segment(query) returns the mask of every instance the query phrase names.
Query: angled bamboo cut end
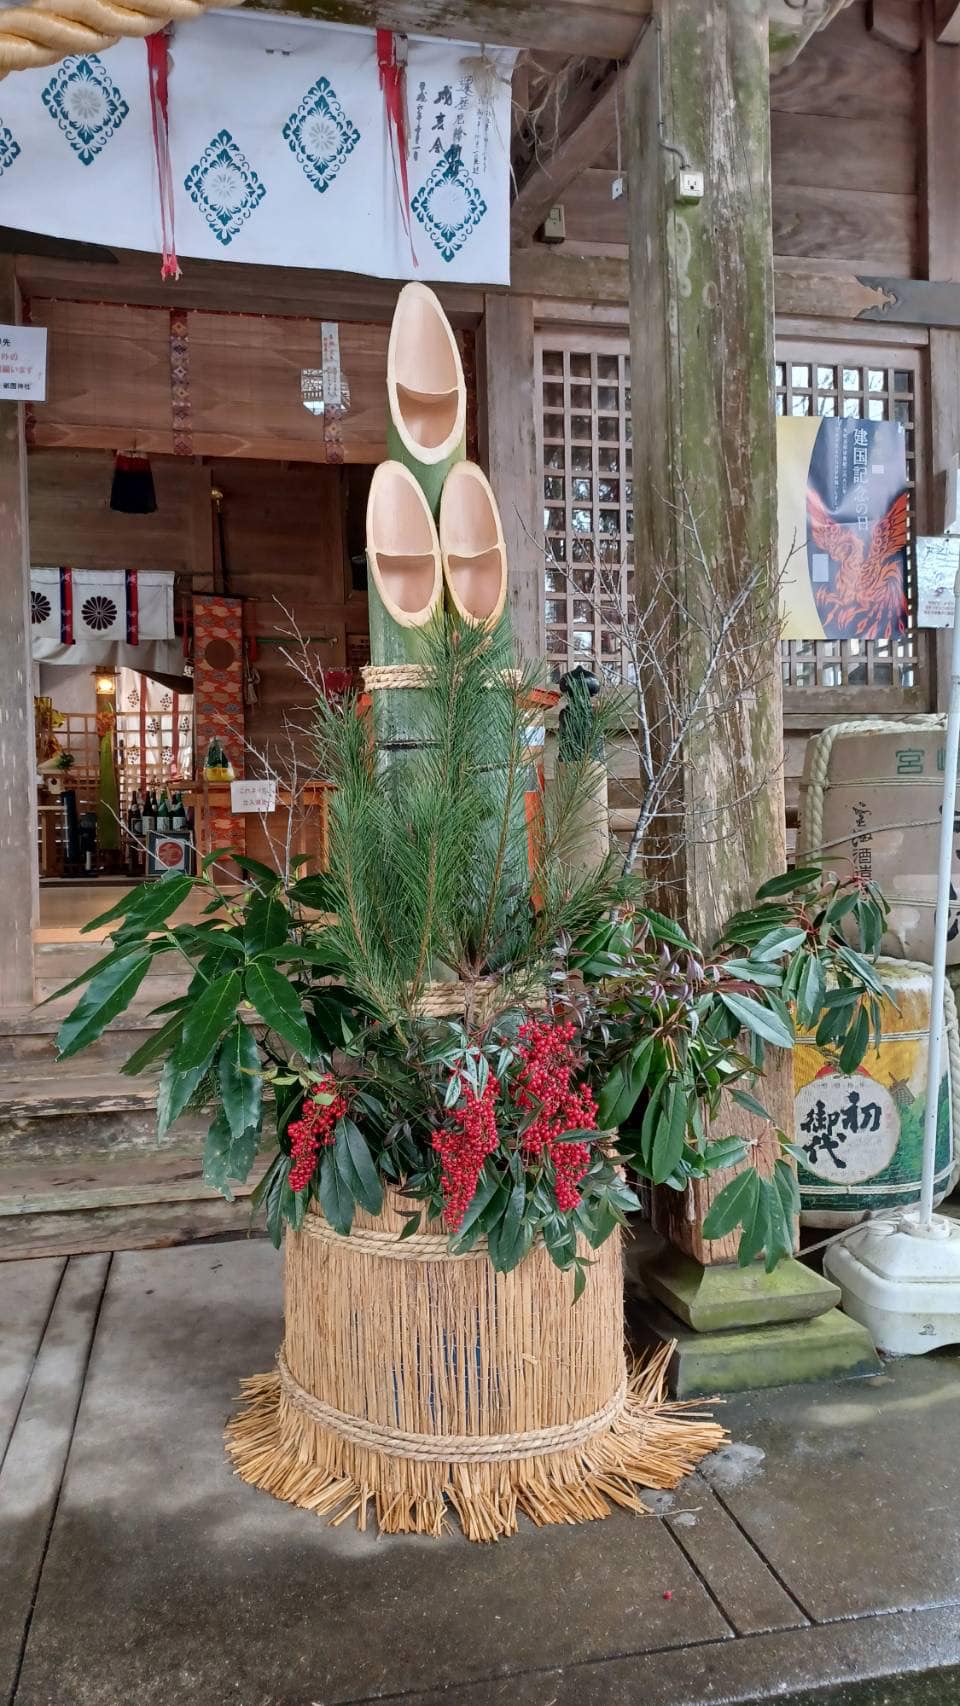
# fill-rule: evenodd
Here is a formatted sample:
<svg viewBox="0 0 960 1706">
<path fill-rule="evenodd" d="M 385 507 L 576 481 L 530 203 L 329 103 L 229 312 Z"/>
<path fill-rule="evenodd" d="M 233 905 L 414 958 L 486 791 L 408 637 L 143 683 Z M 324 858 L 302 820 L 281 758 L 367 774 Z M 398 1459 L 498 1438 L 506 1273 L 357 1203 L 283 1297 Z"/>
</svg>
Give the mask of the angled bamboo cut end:
<svg viewBox="0 0 960 1706">
<path fill-rule="evenodd" d="M 388 410 L 392 426 L 406 459 L 432 466 L 451 460 L 461 449 L 466 428 L 466 389 L 460 355 L 453 330 L 433 290 L 414 281 L 401 289 L 391 327 L 387 359 Z"/>
<path fill-rule="evenodd" d="M 371 484 L 366 511 L 366 536 L 370 578 L 389 617 L 401 628 L 424 627 L 441 605 L 443 584 L 439 542 L 430 507 L 416 478 L 401 462 L 387 461 L 376 467 Z"/>
<path fill-rule="evenodd" d="M 452 466 L 443 487 L 440 504 L 439 533 L 444 576 L 450 601 L 462 618 L 472 624 L 493 627 L 502 615 L 507 597 L 507 567 L 506 550 L 497 503 L 486 476 L 476 464 L 465 460 Z"/>
</svg>

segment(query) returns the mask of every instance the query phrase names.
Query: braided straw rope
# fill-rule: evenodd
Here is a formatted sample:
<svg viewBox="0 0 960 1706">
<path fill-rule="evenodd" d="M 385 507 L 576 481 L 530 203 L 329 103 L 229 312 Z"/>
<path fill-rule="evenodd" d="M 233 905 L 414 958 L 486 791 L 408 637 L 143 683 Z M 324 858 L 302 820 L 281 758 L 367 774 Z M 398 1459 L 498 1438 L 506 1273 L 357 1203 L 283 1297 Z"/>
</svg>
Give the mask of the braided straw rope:
<svg viewBox="0 0 960 1706">
<path fill-rule="evenodd" d="M 421 688 L 427 685 L 430 679 L 430 667 L 418 664 L 401 663 L 382 665 L 364 665 L 361 672 L 364 686 L 368 692 L 390 689 Z M 523 679 L 523 670 L 509 667 L 500 672 L 500 679 L 513 686 L 519 686 Z M 217 0 L 217 3 L 226 3 L 226 0 Z"/>
<path fill-rule="evenodd" d="M 403 1239 L 397 1232 L 358 1228 L 353 1228 L 349 1234 L 352 1244 L 358 1253 L 386 1259 L 423 1262 L 462 1261 L 487 1257 L 487 1239 L 481 1238 L 468 1250 L 457 1252 L 451 1251 L 448 1236 L 418 1234 L 409 1239 Z M 313 1238 L 336 1245 L 342 1240 L 343 1235 L 334 1230 L 320 1214 L 306 1214 L 301 1231 Z"/>
<path fill-rule="evenodd" d="M 391 1456 L 426 1463 L 451 1463 L 458 1462 L 493 1463 L 538 1457 L 575 1449 L 614 1424 L 626 1405 L 628 1386 L 626 1372 L 609 1402 L 593 1414 L 575 1421 L 530 1431 L 492 1435 L 457 1435 L 409 1433 L 336 1410 L 305 1390 L 292 1376 L 282 1349 L 276 1354 L 281 1386 L 289 1402 L 304 1416 L 353 1444 Z"/>
<path fill-rule="evenodd" d="M 925 730 L 945 729 L 945 718 L 937 715 L 918 715 L 907 720 L 896 721 L 880 718 L 867 718 L 832 725 L 811 739 L 809 744 L 810 766 L 809 778 L 804 778 L 801 790 L 801 806 L 797 842 L 797 857 L 816 856 L 822 852 L 824 798 L 828 780 L 833 746 L 838 739 L 878 732 L 904 734 Z"/>
<path fill-rule="evenodd" d="M 120 5 L 110 0 L 32 0 L 31 4 L 12 7 L 0 14 L 0 78 L 12 71 L 53 65 L 68 55 L 99 53 L 117 44 L 121 38 L 144 38 L 164 28 L 168 23 L 190 21 L 203 16 L 210 9 L 231 4 L 234 0 L 136 0 L 136 4 Z"/>
</svg>

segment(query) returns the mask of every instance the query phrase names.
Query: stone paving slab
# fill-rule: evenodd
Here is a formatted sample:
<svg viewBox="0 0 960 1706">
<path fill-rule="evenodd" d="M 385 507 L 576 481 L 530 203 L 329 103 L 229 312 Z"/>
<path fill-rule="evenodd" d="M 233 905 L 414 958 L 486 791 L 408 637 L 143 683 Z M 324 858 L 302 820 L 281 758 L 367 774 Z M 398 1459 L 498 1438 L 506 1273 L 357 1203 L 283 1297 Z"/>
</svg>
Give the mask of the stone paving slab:
<svg viewBox="0 0 960 1706">
<path fill-rule="evenodd" d="M 320 1700 L 323 1706 L 444 1685 L 453 1692 L 483 1675 L 590 1661 L 609 1655 L 731 1639 L 733 1630 L 663 1522 L 620 1512 L 605 1523 L 525 1531 L 496 1548 L 473 1547 L 463 1540 L 376 1539 L 273 1501 L 231 1475 L 220 1438 L 240 1377 L 269 1368 L 280 1332 L 280 1264 L 269 1244 L 251 1243 L 115 1256 L 32 1623 L 15 1706 L 161 1706 Z"/>
<path fill-rule="evenodd" d="M 960 1359 L 955 1351 L 888 1363 L 883 1376 L 822 1389 L 796 1389 L 741 1396 L 725 1405 L 722 1418 L 734 1437 L 758 1454 L 715 1488 L 721 1501 L 789 1588 L 807 1615 L 817 1622 L 922 1606 L 953 1606 L 960 1598 Z"/>
<path fill-rule="evenodd" d="M 83 1256 L 70 1261 L 59 1285 L 43 1338 L 31 1370 L 0 1473 L 0 1701 L 12 1697 L 24 1637 L 55 1511 L 109 1260 L 107 1256 Z"/>
<path fill-rule="evenodd" d="M 59 1259 L 16 1264 L 5 1272 L 3 1282 L 3 1325 L 0 1334 L 0 1462 L 5 1453 L 64 1268 L 64 1261 Z"/>
</svg>

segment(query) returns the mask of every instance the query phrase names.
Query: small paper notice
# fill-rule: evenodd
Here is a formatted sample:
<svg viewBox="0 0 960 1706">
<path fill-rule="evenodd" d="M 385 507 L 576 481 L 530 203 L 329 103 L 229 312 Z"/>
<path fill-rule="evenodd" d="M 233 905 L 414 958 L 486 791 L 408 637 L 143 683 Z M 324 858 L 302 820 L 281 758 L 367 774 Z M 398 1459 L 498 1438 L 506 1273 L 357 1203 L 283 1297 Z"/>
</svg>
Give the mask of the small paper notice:
<svg viewBox="0 0 960 1706">
<path fill-rule="evenodd" d="M 262 814 L 274 812 L 277 804 L 277 780 L 243 780 L 231 782 L 231 812 L 235 814 L 254 813 Z"/>
<path fill-rule="evenodd" d="M 0 399 L 45 401 L 46 378 L 47 329 L 0 324 Z"/>
<path fill-rule="evenodd" d="M 960 562 L 960 537 L 939 536 L 919 536 L 916 541 L 917 603 L 916 624 L 918 628 L 948 628 L 953 626 L 954 606 L 954 585 Z"/>
</svg>

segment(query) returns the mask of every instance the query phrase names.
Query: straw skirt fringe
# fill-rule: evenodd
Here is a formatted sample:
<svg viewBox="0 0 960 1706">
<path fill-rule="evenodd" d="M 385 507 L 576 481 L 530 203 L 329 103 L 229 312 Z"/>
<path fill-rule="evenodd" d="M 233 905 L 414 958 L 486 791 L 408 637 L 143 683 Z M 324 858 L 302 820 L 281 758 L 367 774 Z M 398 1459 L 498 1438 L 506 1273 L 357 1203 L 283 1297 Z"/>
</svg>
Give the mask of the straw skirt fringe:
<svg viewBox="0 0 960 1706">
<path fill-rule="evenodd" d="M 377 1219 L 360 1214 L 350 1238 L 335 1237 L 319 1215 L 285 1242 L 285 1340 L 278 1371 L 243 1381 L 244 1406 L 227 1428 L 227 1451 L 240 1478 L 279 1498 L 340 1523 L 354 1516 L 363 1530 L 374 1520 L 381 1533 L 441 1534 L 452 1511 L 471 1540 L 490 1541 L 515 1532 L 521 1511 L 538 1524 L 587 1521 L 607 1516 L 614 1504 L 644 1512 L 637 1488 L 671 1489 L 726 1437 L 723 1428 L 687 1406 L 664 1401 L 670 1345 L 628 1376 L 624 1354 L 621 1261 L 616 1237 L 593 1253 L 584 1295 L 572 1306 L 572 1274 L 559 1272 L 539 1245 L 509 1275 L 494 1274 L 484 1249 L 450 1258 L 436 1228 L 395 1243 L 408 1205 L 391 1200 Z"/>
</svg>

